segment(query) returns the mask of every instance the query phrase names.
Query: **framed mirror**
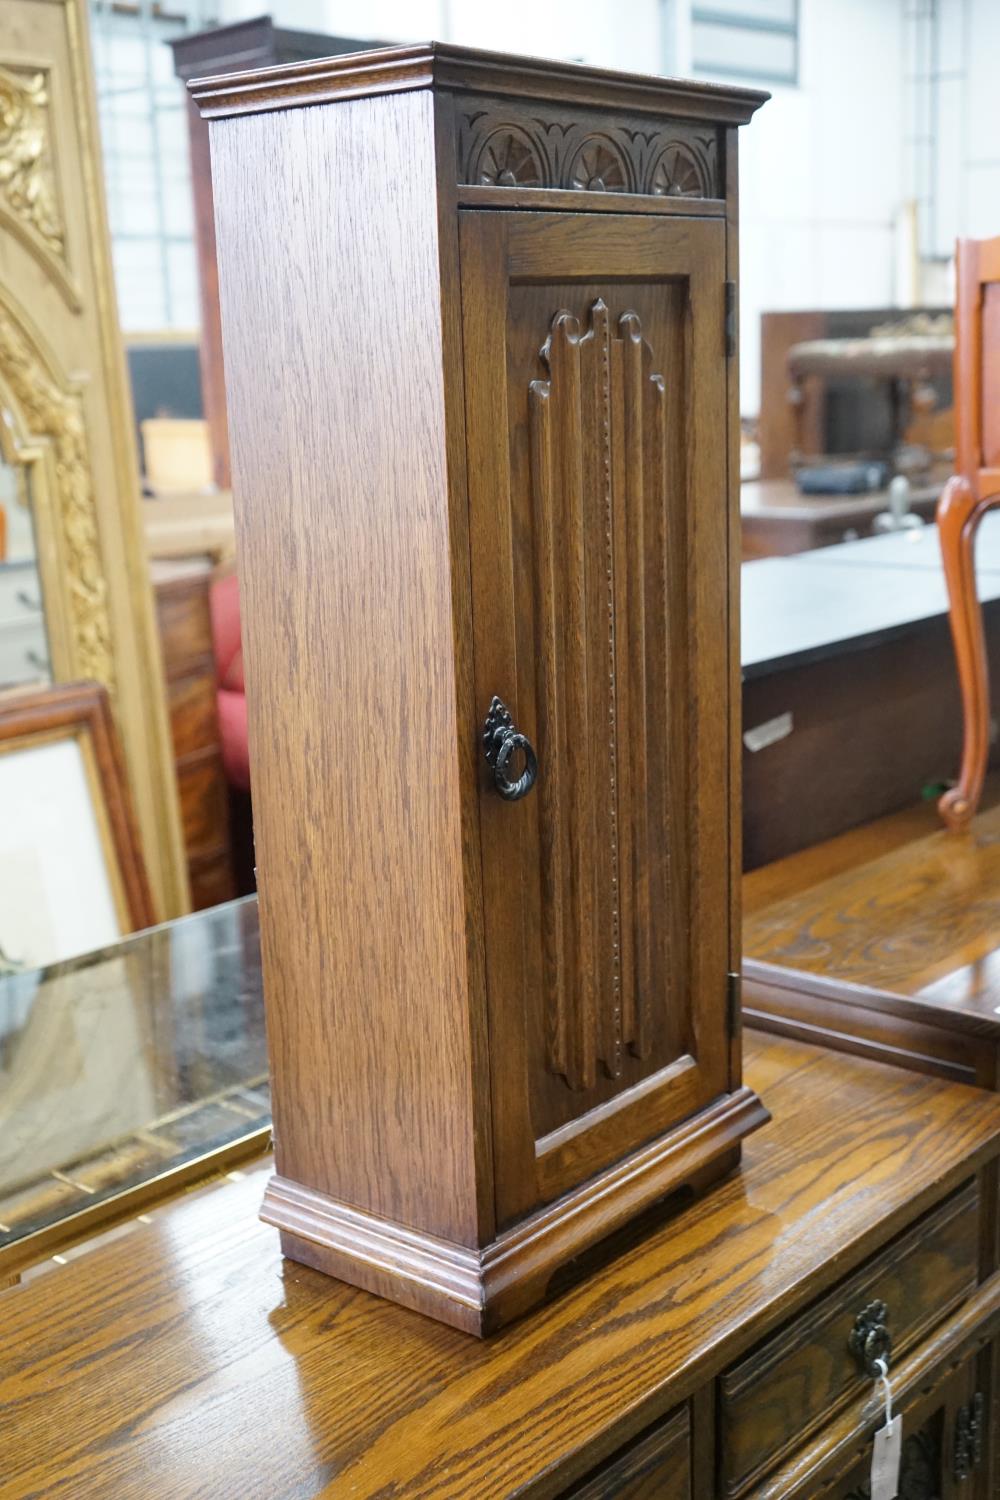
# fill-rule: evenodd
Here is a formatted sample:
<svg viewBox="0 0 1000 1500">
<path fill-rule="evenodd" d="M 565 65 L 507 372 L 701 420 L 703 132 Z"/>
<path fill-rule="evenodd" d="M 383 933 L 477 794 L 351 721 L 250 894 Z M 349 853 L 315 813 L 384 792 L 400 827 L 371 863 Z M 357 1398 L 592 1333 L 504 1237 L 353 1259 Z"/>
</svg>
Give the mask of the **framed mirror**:
<svg viewBox="0 0 1000 1500">
<path fill-rule="evenodd" d="M 117 320 L 99 156 L 85 1 L 6 0 L 0 51 L 0 505 L 6 542 L 0 554 L 0 684 L 89 679 L 106 687 L 119 730 L 157 917 L 172 917 L 189 909 L 189 892 L 161 660 L 141 531 L 138 476 L 123 348 Z"/>
</svg>

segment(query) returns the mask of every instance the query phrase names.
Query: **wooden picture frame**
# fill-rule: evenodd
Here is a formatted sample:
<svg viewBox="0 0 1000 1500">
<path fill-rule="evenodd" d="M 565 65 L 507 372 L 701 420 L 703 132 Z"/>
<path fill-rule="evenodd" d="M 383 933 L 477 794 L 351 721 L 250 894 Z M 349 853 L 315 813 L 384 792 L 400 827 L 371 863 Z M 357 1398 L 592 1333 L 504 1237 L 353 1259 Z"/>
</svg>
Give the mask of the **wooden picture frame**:
<svg viewBox="0 0 1000 1500">
<path fill-rule="evenodd" d="M 90 946 L 96 948 L 154 923 L 156 918 L 126 778 L 123 757 L 106 690 L 97 682 L 78 682 L 0 695 L 0 784 L 15 770 L 9 758 L 19 754 L 23 758 L 15 773 L 24 785 L 33 777 L 60 776 L 59 784 L 50 784 L 48 812 L 61 820 L 57 869 L 50 869 L 50 890 L 73 875 L 75 901 L 87 903 L 100 915 Z M 36 967 L 87 951 L 87 942 L 69 952 L 17 952 L 6 931 L 0 934 L 6 960 Z M 78 746 L 79 758 L 47 754 L 56 746 Z M 45 763 L 30 771 L 23 757 L 32 753 L 45 753 Z M 78 927 L 88 908 L 77 908 L 72 915 Z M 81 787 L 89 794 L 89 806 L 80 806 Z M 70 847 L 75 816 L 77 831 L 74 846 Z M 36 874 L 45 872 L 43 853 Z"/>
</svg>

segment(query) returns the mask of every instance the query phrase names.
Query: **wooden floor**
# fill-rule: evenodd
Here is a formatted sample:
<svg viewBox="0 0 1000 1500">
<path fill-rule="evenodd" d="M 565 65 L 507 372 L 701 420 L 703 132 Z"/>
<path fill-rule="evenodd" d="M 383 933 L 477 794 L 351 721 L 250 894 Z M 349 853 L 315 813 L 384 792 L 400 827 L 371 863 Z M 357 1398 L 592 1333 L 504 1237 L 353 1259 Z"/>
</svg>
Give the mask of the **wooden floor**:
<svg viewBox="0 0 1000 1500">
<path fill-rule="evenodd" d="M 945 831 L 931 802 L 874 822 L 751 873 L 744 878 L 744 953 L 748 957 L 910 995 L 923 995 L 959 1003 L 974 998 L 1000 1004 L 1000 776 L 990 779 L 982 809 L 967 833 Z"/>
</svg>

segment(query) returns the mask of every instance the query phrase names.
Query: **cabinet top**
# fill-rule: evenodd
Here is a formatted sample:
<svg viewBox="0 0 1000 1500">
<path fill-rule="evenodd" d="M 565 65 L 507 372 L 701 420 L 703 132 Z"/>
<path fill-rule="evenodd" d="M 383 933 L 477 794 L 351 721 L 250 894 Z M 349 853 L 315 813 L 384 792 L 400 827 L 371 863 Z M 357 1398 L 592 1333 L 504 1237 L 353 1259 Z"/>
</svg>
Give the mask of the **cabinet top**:
<svg viewBox="0 0 1000 1500">
<path fill-rule="evenodd" d="M 554 1491 L 637 1433 L 849 1275 L 995 1154 L 1000 1143 L 1000 1097 L 874 1062 L 748 1031 L 747 1075 L 773 1109 L 773 1123 L 747 1144 L 744 1169 L 634 1242 L 555 1301 L 485 1343 L 297 1265 L 282 1270 L 277 1236 L 257 1220 L 265 1168 L 166 1204 L 151 1222 L 3 1295 L 5 1354 L 0 1373 L 0 1441 L 17 1495 L 137 1493 L 162 1495 L 256 1493 L 445 1496 L 452 1500 Z"/>
<path fill-rule="evenodd" d="M 601 69 L 553 60 L 519 57 L 433 42 L 359 52 L 191 80 L 187 85 L 203 117 L 211 119 L 419 89 L 457 90 L 560 103 L 582 104 L 733 125 L 745 124 L 770 95 L 760 90 Z"/>
</svg>

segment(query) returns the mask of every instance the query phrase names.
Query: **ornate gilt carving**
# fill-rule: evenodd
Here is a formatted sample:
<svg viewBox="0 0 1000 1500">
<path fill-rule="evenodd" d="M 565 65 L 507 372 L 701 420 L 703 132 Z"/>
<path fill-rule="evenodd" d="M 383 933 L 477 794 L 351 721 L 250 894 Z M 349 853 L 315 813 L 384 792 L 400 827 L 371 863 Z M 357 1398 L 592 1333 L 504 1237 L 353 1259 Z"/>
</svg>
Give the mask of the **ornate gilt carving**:
<svg viewBox="0 0 1000 1500">
<path fill-rule="evenodd" d="M 470 184 L 506 187 L 540 187 L 583 191 L 705 198 L 721 196 L 718 144 L 714 130 L 679 122 L 663 126 L 641 126 L 592 111 L 569 124 L 511 104 L 499 109 L 466 108 L 458 110 L 458 160 L 460 181 Z"/>
<path fill-rule="evenodd" d="M 0 66 L 0 193 L 9 210 L 36 233 L 51 252 L 63 259 L 65 251 L 65 231 L 57 200 L 51 141 L 48 80 L 42 71 L 23 75 Z"/>
<path fill-rule="evenodd" d="M 62 388 L 52 376 L 40 354 L 10 311 L 0 302 L 0 381 L 10 392 L 32 437 L 49 442 L 53 459 L 55 499 L 67 578 L 73 640 L 74 672 L 79 676 L 99 680 L 114 693 L 115 681 L 106 581 L 101 560 L 95 505 L 82 401 L 75 392 Z"/>
<path fill-rule="evenodd" d="M 648 700 L 665 689 L 665 581 L 664 577 L 665 389 L 636 313 L 628 311 L 613 325 L 605 302 L 598 298 L 590 308 L 587 328 L 569 311 L 557 312 L 540 356 L 550 378 L 531 382 L 529 400 L 536 576 L 539 754 L 546 773 L 539 778 L 543 894 L 542 937 L 546 992 L 549 998 L 548 1063 L 574 1089 L 594 1086 L 598 1062 L 610 1078 L 621 1076 L 623 1047 L 640 1056 L 647 1050 L 647 1009 L 653 985 L 666 983 L 670 967 L 653 947 L 666 942 L 664 923 L 653 916 L 667 910 L 666 849 L 650 847 L 649 819 L 665 827 L 666 809 L 654 809 L 663 784 L 663 747 L 648 744 Z"/>
</svg>

